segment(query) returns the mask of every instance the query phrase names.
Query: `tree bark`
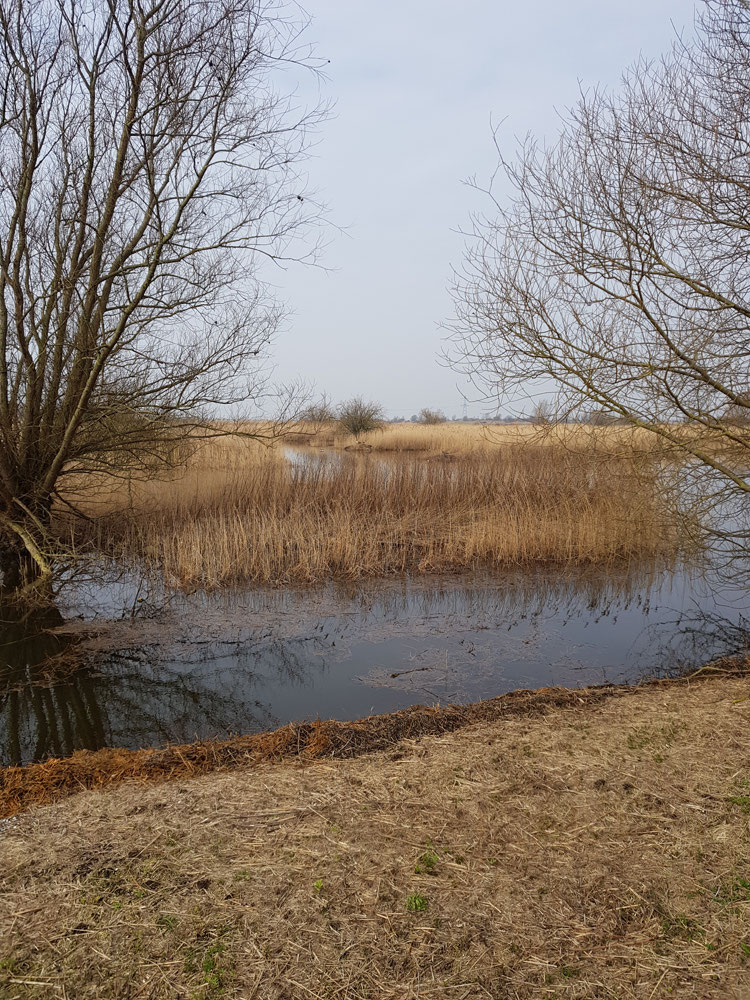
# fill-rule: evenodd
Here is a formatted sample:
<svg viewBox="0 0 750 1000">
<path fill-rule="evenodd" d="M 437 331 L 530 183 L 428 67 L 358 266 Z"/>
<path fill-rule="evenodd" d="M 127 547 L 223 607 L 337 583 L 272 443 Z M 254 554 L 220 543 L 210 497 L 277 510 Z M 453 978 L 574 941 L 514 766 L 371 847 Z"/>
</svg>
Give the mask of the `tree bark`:
<svg viewBox="0 0 750 1000">
<path fill-rule="evenodd" d="M 7 532 L 0 534 L 0 590 L 10 592 L 17 592 L 39 580 L 42 575 L 42 568 L 32 557 L 20 538 Z"/>
</svg>

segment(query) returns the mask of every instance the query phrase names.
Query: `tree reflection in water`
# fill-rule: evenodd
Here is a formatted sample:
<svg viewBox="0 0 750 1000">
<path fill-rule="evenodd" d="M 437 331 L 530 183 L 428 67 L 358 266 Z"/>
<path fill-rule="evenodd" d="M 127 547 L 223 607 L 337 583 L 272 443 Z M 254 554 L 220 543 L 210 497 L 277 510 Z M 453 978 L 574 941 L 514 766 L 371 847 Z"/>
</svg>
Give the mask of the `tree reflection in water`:
<svg viewBox="0 0 750 1000">
<path fill-rule="evenodd" d="M 93 684 L 85 672 L 76 671 L 74 643 L 67 637 L 56 634 L 54 630 L 63 624 L 62 616 L 55 607 L 26 606 L 12 603 L 0 606 L 0 713 L 4 723 L 2 727 L 2 758 L 5 763 L 19 764 L 29 759 L 38 760 L 51 756 L 65 756 L 83 747 L 100 747 L 105 745 L 105 731 Z"/>
<path fill-rule="evenodd" d="M 299 589 L 264 590 L 175 598 L 162 621 L 125 621 L 116 650 L 96 648 L 60 629 L 64 619 L 57 609 L 0 608 L 0 763 L 18 764 L 107 746 L 146 747 L 266 730 L 293 719 L 324 717 L 352 718 L 426 701 L 460 701 L 488 697 L 516 688 L 621 681 L 693 669 L 714 656 L 748 650 L 745 586 L 723 588 L 699 574 L 664 572 L 652 567 L 617 573 L 525 573 Z"/>
<path fill-rule="evenodd" d="M 224 693 L 210 688 L 200 669 L 183 672 L 154 668 L 143 650 L 93 654 L 86 651 L 84 642 L 57 631 L 64 621 L 57 608 L 23 608 L 13 605 L 0 608 L 0 765 L 20 764 L 68 755 L 80 749 L 94 750 L 109 746 L 145 746 L 194 740 L 197 735 L 225 736 L 234 733 L 271 728 L 279 723 L 265 704 L 239 699 L 236 686 L 228 685 Z"/>
</svg>

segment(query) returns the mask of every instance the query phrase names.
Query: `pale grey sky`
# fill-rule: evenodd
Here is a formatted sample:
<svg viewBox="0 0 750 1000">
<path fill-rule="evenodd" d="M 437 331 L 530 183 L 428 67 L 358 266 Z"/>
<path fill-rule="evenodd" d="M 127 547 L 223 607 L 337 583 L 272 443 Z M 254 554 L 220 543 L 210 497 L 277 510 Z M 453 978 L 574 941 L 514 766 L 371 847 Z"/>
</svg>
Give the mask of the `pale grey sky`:
<svg viewBox="0 0 750 1000">
<path fill-rule="evenodd" d="M 329 272 L 295 265 L 270 277 L 290 315 L 272 350 L 279 381 L 303 377 L 338 400 L 357 393 L 381 401 L 390 416 L 412 414 L 424 406 L 443 408 L 449 416 L 462 413 L 463 399 L 455 374 L 438 363 L 443 334 L 438 325 L 451 314 L 448 288 L 452 266 L 460 263 L 463 241 L 457 230 L 468 225 L 470 211 L 483 208 L 482 198 L 462 183 L 472 175 L 485 182 L 496 164 L 490 125 L 505 120 L 499 135 L 504 152 L 512 151 L 515 137 L 530 132 L 553 139 L 559 111 L 575 102 L 580 85 L 616 85 L 621 73 L 638 55 L 657 56 L 669 46 L 677 28 L 693 29 L 694 0 L 630 0 L 628 4 L 586 0 L 527 0 L 522 4 L 501 0 L 466 0 L 458 5 L 435 0 L 308 0 L 307 9 L 313 20 L 308 36 L 320 57 L 331 60 L 321 95 L 336 104 L 308 166 L 310 184 L 327 205 L 331 222 L 346 234 L 330 229 L 324 262 Z M 469 406 L 469 414 L 482 413 L 479 404 Z"/>
</svg>

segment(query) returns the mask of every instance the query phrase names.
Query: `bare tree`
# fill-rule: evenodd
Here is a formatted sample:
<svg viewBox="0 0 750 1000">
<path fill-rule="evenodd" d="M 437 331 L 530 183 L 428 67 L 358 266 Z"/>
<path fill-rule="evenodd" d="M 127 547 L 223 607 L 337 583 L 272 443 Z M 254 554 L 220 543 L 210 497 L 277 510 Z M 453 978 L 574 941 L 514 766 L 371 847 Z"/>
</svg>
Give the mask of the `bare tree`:
<svg viewBox="0 0 750 1000">
<path fill-rule="evenodd" d="M 557 422 L 558 416 L 554 402 L 547 399 L 541 399 L 535 404 L 529 421 L 536 426 L 543 427 L 549 427 Z"/>
<path fill-rule="evenodd" d="M 435 425 L 446 422 L 447 418 L 445 414 L 442 410 L 426 408 L 422 408 L 417 416 L 417 422 L 429 425 Z"/>
<path fill-rule="evenodd" d="M 7 583 L 16 584 L 24 574 L 49 574 L 51 561 L 50 512 L 54 503 L 66 502 L 66 481 L 85 472 L 119 468 L 151 458 L 204 422 L 214 405 L 246 401 L 257 385 L 258 361 L 279 317 L 257 277 L 260 260 L 286 256 L 301 224 L 310 218 L 295 170 L 318 110 L 309 113 L 275 91 L 273 71 L 288 63 L 311 65 L 310 52 L 302 47 L 300 18 L 261 0 L 76 0 L 0 0 L 0 563 Z"/>
<path fill-rule="evenodd" d="M 677 40 L 670 54 L 657 63 L 639 62 L 625 77 L 617 93 L 587 92 L 563 123 L 558 141 L 546 149 L 527 139 L 513 160 L 500 156 L 501 172 L 515 193 L 504 206 L 492 191 L 493 214 L 476 220 L 473 243 L 457 282 L 456 349 L 453 360 L 494 396 L 505 398 L 536 383 L 559 389 L 561 413 L 595 409 L 654 433 L 667 448 L 699 460 L 702 498 L 735 499 L 735 512 L 748 513 L 750 442 L 745 419 L 750 399 L 750 4 L 745 0 L 704 0 L 694 38 Z M 737 534 L 747 545 L 748 532 L 737 527 Z"/>
<path fill-rule="evenodd" d="M 317 399 L 307 405 L 301 412 L 299 418 L 302 422 L 313 424 L 317 430 L 327 424 L 331 424 L 335 422 L 337 418 L 336 410 L 327 393 L 323 392 Z"/>
</svg>

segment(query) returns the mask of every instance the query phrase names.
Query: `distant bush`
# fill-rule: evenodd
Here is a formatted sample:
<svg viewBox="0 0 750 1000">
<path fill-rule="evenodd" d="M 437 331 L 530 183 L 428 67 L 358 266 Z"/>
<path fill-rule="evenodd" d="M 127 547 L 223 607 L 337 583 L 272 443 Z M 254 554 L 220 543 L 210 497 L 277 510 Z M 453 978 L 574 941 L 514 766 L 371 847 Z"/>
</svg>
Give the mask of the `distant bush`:
<svg viewBox="0 0 750 1000">
<path fill-rule="evenodd" d="M 601 409 L 589 410 L 586 414 L 583 421 L 591 425 L 599 427 L 606 426 L 619 426 L 628 425 L 628 420 L 609 411 Z"/>
<path fill-rule="evenodd" d="M 357 437 L 366 432 L 379 429 L 383 425 L 384 415 L 383 409 L 380 404 L 370 401 L 366 401 L 361 397 L 354 397 L 340 405 L 337 416 L 340 427 L 345 431 Z"/>
<path fill-rule="evenodd" d="M 320 399 L 310 404 L 300 415 L 301 420 L 310 423 L 319 424 L 334 423 L 337 419 L 337 414 L 335 410 L 327 396 L 323 394 Z"/>
<path fill-rule="evenodd" d="M 558 415 L 554 403 L 548 400 L 541 400 L 536 405 L 529 421 L 538 426 L 548 426 L 558 422 Z"/>
<path fill-rule="evenodd" d="M 433 425 L 446 422 L 447 418 L 444 412 L 440 410 L 435 410 L 427 408 L 420 409 L 417 419 L 417 422 L 429 425 Z"/>
</svg>

